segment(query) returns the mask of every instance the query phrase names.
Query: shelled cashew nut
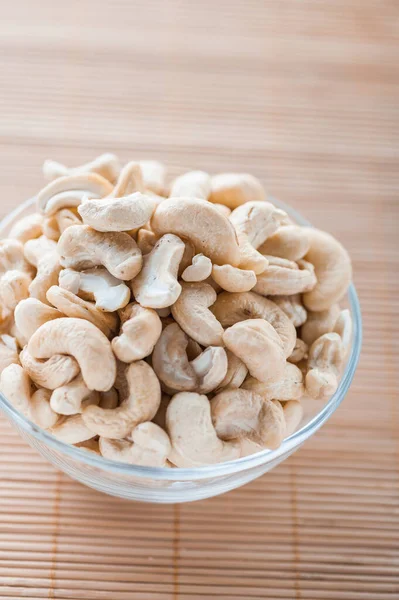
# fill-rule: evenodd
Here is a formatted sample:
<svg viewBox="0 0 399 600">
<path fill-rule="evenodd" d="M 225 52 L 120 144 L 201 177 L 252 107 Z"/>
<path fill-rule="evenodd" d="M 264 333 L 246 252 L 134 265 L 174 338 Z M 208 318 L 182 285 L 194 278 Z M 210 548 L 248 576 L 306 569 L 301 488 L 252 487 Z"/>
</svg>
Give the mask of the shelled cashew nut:
<svg viewBox="0 0 399 600">
<path fill-rule="evenodd" d="M 15 339 L 8 335 L 2 334 L 0 337 L 0 373 L 11 364 L 19 364 L 19 356 L 18 345 Z"/>
<path fill-rule="evenodd" d="M 90 440 L 96 436 L 92 431 L 87 428 L 80 413 L 75 415 L 60 417 L 55 425 L 48 430 L 50 433 L 60 441 L 71 444 L 78 444 Z"/>
<path fill-rule="evenodd" d="M 78 209 L 79 214 L 82 217 L 83 223 L 90 226 L 97 231 L 102 232 L 125 232 L 140 228 L 148 222 L 154 211 L 155 207 L 155 203 L 152 198 L 139 192 L 136 192 L 128 196 L 117 198 L 93 199 L 84 199 Z"/>
<path fill-rule="evenodd" d="M 268 255 L 269 266 L 261 273 L 257 275 L 257 282 L 253 290 L 262 295 L 291 295 L 305 292 L 312 289 L 316 284 L 316 279 L 313 266 L 312 264 L 301 259 L 297 262 L 290 261 L 279 257 L 274 257 Z"/>
<path fill-rule="evenodd" d="M 175 235 L 171 234 L 167 234 L 162 236 L 156 244 L 151 252 L 143 257 L 143 268 L 136 278 L 132 281 L 131 285 L 133 293 L 136 299 L 143 307 L 152 308 L 164 308 L 172 305 L 178 298 L 181 292 L 181 286 L 177 279 L 179 265 L 183 255 L 185 247 L 183 242 Z"/>
<path fill-rule="evenodd" d="M 308 357 L 308 351 L 309 347 L 301 338 L 297 338 L 292 354 L 287 358 L 288 361 L 295 364 L 307 359 Z"/>
<path fill-rule="evenodd" d="M 192 263 L 187 267 L 185 269 L 182 274 L 182 279 L 187 282 L 197 282 L 206 280 L 210 276 L 212 272 L 212 264 L 209 258 L 202 254 L 198 254 L 192 257 Z"/>
<path fill-rule="evenodd" d="M 248 390 L 260 395 L 263 399 L 270 400 L 278 399 L 282 401 L 295 400 L 300 399 L 304 394 L 305 390 L 303 380 L 303 375 L 301 371 L 296 365 L 286 362 L 282 376 L 277 380 L 269 382 L 263 382 L 253 377 L 247 378 L 242 385 L 242 389 Z"/>
<path fill-rule="evenodd" d="M 118 159 L 114 154 L 108 153 L 104 153 L 93 160 L 89 162 L 73 168 L 69 168 L 58 162 L 51 160 L 46 160 L 43 165 L 43 172 L 44 176 L 49 182 L 60 177 L 71 176 L 88 173 L 96 173 L 112 183 L 116 180 L 120 171 L 120 164 Z"/>
<path fill-rule="evenodd" d="M 329 397 L 334 394 L 338 386 L 338 379 L 344 356 L 344 350 L 341 338 L 337 333 L 328 333 L 323 335 L 315 341 L 309 349 L 308 370 L 305 380 L 306 390 L 311 397 L 317 399 L 323 399 Z"/>
<path fill-rule="evenodd" d="M 135 241 L 127 233 L 121 232 L 100 233 L 85 225 L 69 227 L 61 236 L 58 243 L 58 249 L 61 265 L 66 268 L 73 268 L 79 270 L 88 269 L 98 266 L 104 266 L 115 278 L 127 281 L 133 279 L 140 272 L 142 265 L 142 255 Z"/>
<path fill-rule="evenodd" d="M 26 260 L 32 265 L 37 268 L 40 261 L 46 256 L 50 254 L 54 254 L 57 249 L 57 243 L 43 235 L 37 238 L 29 240 L 25 243 L 24 250 L 24 255 Z"/>
<path fill-rule="evenodd" d="M 313 289 L 304 294 L 303 299 L 304 304 L 309 310 L 316 311 L 320 311 L 327 310 L 332 305 L 342 299 L 347 290 L 351 280 L 352 275 L 352 271 L 350 258 L 346 250 L 337 240 L 327 233 L 309 227 L 308 232 L 310 243 L 310 248 L 305 257 L 306 260 L 314 265 L 317 282 Z"/>
<path fill-rule="evenodd" d="M 139 304 L 130 304 L 125 309 L 120 312 L 122 324 L 120 335 L 112 340 L 112 348 L 117 358 L 121 361 L 128 363 L 143 359 L 151 354 L 162 332 L 162 323 L 159 316 L 154 310 L 140 306 Z"/>
<path fill-rule="evenodd" d="M 10 316 L 20 301 L 24 299 L 28 298 L 31 281 L 31 276 L 24 272 L 13 270 L 11 270 L 0 276 L 0 321 Z"/>
<path fill-rule="evenodd" d="M 100 401 L 100 394 L 96 391 L 89 390 L 80 374 L 76 378 L 67 383 L 57 387 L 52 393 L 50 403 L 51 407 L 57 414 L 69 416 L 70 415 L 80 414 L 87 406 L 94 405 L 98 405 Z"/>
<path fill-rule="evenodd" d="M 27 418 L 31 418 L 30 404 L 33 387 L 29 376 L 19 364 L 11 364 L 4 369 L 0 376 L 0 391 L 14 408 Z"/>
<path fill-rule="evenodd" d="M 62 233 L 69 227 L 75 225 L 81 225 L 82 222 L 76 210 L 77 209 L 73 209 L 66 208 L 60 210 L 54 215 L 55 217 L 59 232 L 59 236 L 57 237 L 57 241 Z"/>
<path fill-rule="evenodd" d="M 9 238 L 15 239 L 24 244 L 29 240 L 34 239 L 40 237 L 43 233 L 43 216 L 37 213 L 33 213 L 26 216 L 16 222 L 11 229 L 9 233 Z"/>
<path fill-rule="evenodd" d="M 276 232 L 266 239 L 258 249 L 261 254 L 267 255 L 271 255 L 293 261 L 296 261 L 304 257 L 308 251 L 310 246 L 310 242 L 307 234 L 308 228 L 302 227 L 295 225 L 287 225 L 278 228 Z"/>
<path fill-rule="evenodd" d="M 234 354 L 227 348 L 226 352 L 228 364 L 226 374 L 224 378 L 214 392 L 218 393 L 225 389 L 238 388 L 242 385 L 248 374 L 248 370 L 245 364 Z"/>
<path fill-rule="evenodd" d="M 294 433 L 297 429 L 303 418 L 304 411 L 301 403 L 297 400 L 290 400 L 282 404 L 286 426 L 285 436 L 288 437 Z"/>
<path fill-rule="evenodd" d="M 24 252 L 24 245 L 19 241 L 15 239 L 5 239 L 0 241 L 0 276 L 5 274 L 9 271 L 18 271 L 30 275 L 34 274 L 32 268 L 25 259 Z"/>
<path fill-rule="evenodd" d="M 301 326 L 301 339 L 309 346 L 317 339 L 326 333 L 332 333 L 340 313 L 340 308 L 338 304 L 333 304 L 326 310 L 314 312 L 308 310 L 306 322 Z"/>
<path fill-rule="evenodd" d="M 114 440 L 100 437 L 99 444 L 101 454 L 106 458 L 117 461 L 144 466 L 155 467 L 165 467 L 167 459 L 171 450 L 171 445 L 168 434 L 153 422 L 145 422 L 140 424 L 132 431 L 131 438 L 132 442 L 125 440 Z"/>
<path fill-rule="evenodd" d="M 189 198 L 171 198 L 161 203 L 157 208 L 151 220 L 151 227 L 156 234 L 162 235 L 169 232 L 189 240 L 193 243 L 197 253 L 202 253 L 210 259 L 212 263 L 222 265 L 226 263 L 237 266 L 240 259 L 240 253 L 234 228 L 227 218 L 222 215 L 212 204 L 201 199 Z"/>
<path fill-rule="evenodd" d="M 136 361 L 125 368 L 124 375 L 126 380 L 127 394 L 122 400 L 121 405 L 114 409 L 106 409 L 96 406 L 89 406 L 83 411 L 82 416 L 85 424 L 94 434 L 113 439 L 125 438 L 138 424 L 151 420 L 157 412 L 161 399 L 161 391 L 159 382 L 152 368 L 145 361 Z"/>
<path fill-rule="evenodd" d="M 95 173 L 79 173 L 79 174 L 60 177 L 51 182 L 41 190 L 37 196 L 37 206 L 39 211 L 47 216 L 52 216 L 59 210 L 63 208 L 69 208 L 79 206 L 85 196 L 90 198 L 97 197 L 101 198 L 111 193 L 113 189 L 112 184 L 105 178 Z"/>
<path fill-rule="evenodd" d="M 215 264 L 212 269 L 212 277 L 217 284 L 223 289 L 229 292 L 246 292 L 251 290 L 256 285 L 257 279 L 254 271 L 242 269 L 228 265 L 219 266 Z"/>
<path fill-rule="evenodd" d="M 154 194 L 164 196 L 166 187 L 165 183 L 167 171 L 164 164 L 155 160 L 141 160 L 139 163 L 141 170 L 144 188 Z"/>
<path fill-rule="evenodd" d="M 136 192 L 144 192 L 144 186 L 141 167 L 137 161 L 131 161 L 123 167 L 113 190 L 109 195 L 111 198 L 119 198 L 128 196 Z"/>
<path fill-rule="evenodd" d="M 129 303 L 131 294 L 129 287 L 118 279 L 114 277 L 103 267 L 98 267 L 81 272 L 68 269 L 63 270 L 60 274 L 59 281 L 60 287 L 66 289 L 88 301 L 94 301 L 96 308 L 102 311 L 111 313 L 123 308 Z"/>
<path fill-rule="evenodd" d="M 296 328 L 302 326 L 306 322 L 307 318 L 307 310 L 303 307 L 300 294 L 299 294 L 277 296 L 273 296 L 273 301 L 288 317 Z"/>
<path fill-rule="evenodd" d="M 47 237 L 47 238 L 56 242 L 58 241 L 61 234 L 57 217 L 58 212 L 48 217 L 44 217 L 43 222 L 43 235 Z"/>
<path fill-rule="evenodd" d="M 116 363 L 109 340 L 100 330 L 91 323 L 83 319 L 67 318 L 61 318 L 43 324 L 30 339 L 27 347 L 29 352 L 33 357 L 41 359 L 48 359 L 57 354 L 64 354 L 74 357 L 79 364 L 84 381 L 89 389 L 99 391 L 107 391 L 114 385 L 116 374 Z"/>
<path fill-rule="evenodd" d="M 73 357 L 56 354 L 52 356 L 47 360 L 37 359 L 30 354 L 27 348 L 24 348 L 20 354 L 20 361 L 23 368 L 35 384 L 39 387 L 43 387 L 50 390 L 54 390 L 69 383 L 77 376 L 80 370 L 77 362 Z"/>
<path fill-rule="evenodd" d="M 20 336 L 25 343 L 26 344 L 38 328 L 48 321 L 60 318 L 65 316 L 62 312 L 45 304 L 36 298 L 28 298 L 19 302 L 15 309 L 14 315 L 15 323 Z"/>
<path fill-rule="evenodd" d="M 296 339 L 296 331 L 294 325 L 282 310 L 272 301 L 257 294 L 252 292 L 238 293 L 231 293 L 223 292 L 217 296 L 217 300 L 212 307 L 212 312 L 223 327 L 229 327 L 239 322 L 249 319 L 264 319 L 270 323 L 275 329 L 279 335 L 284 345 L 284 352 L 286 357 L 290 356 L 294 348 Z"/>
<path fill-rule="evenodd" d="M 166 416 L 166 427 L 172 445 L 172 449 L 169 455 L 170 462 L 178 467 L 187 468 L 233 460 L 240 457 L 240 445 L 235 442 L 224 442 L 218 437 L 212 422 L 210 404 L 206 396 L 190 392 L 181 392 L 173 396 L 168 406 Z"/>
<path fill-rule="evenodd" d="M 29 291 L 30 297 L 35 298 L 44 303 L 47 303 L 47 291 L 53 286 L 57 285 L 59 276 L 61 269 L 60 260 L 58 255 L 56 252 L 52 252 L 45 255 L 40 259 L 37 265 L 37 272 L 36 276 L 31 283 L 29 287 Z"/>
<path fill-rule="evenodd" d="M 217 295 L 213 288 L 205 282 L 199 282 L 197 283 L 182 283 L 182 291 L 178 299 L 172 307 L 172 314 L 175 320 L 189 337 L 205 347 L 210 346 L 223 346 L 223 328 L 221 324 L 209 309 L 215 302 Z"/>
<path fill-rule="evenodd" d="M 190 171 L 176 178 L 172 184 L 169 196 L 172 197 L 192 197 L 207 200 L 210 194 L 211 188 L 211 178 L 208 173 L 201 171 Z"/>
<path fill-rule="evenodd" d="M 48 429 L 54 426 L 59 421 L 59 415 L 51 409 L 50 403 L 51 391 L 46 389 L 40 388 L 31 395 L 29 406 L 30 406 L 30 418 L 35 424 L 44 429 Z"/>
<path fill-rule="evenodd" d="M 266 193 L 260 181 L 252 175 L 244 173 L 222 173 L 212 177 L 211 182 L 211 193 L 209 199 L 212 203 L 216 203 L 226 205 L 232 210 L 245 203 L 253 201 L 266 201 Z"/>
</svg>

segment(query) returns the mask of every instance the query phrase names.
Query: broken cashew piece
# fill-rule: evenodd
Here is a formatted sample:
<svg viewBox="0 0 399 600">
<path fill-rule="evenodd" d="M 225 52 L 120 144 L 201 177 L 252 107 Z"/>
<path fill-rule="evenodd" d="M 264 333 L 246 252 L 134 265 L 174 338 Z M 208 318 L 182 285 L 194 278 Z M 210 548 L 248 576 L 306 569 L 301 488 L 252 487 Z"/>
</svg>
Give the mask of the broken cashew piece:
<svg viewBox="0 0 399 600">
<path fill-rule="evenodd" d="M 283 401 L 294 400 L 298 400 L 304 395 L 305 391 L 303 380 L 303 375 L 300 369 L 293 364 L 287 362 L 284 367 L 284 371 L 282 377 L 276 381 L 268 382 L 263 382 L 253 377 L 248 377 L 242 385 L 242 389 L 251 391 L 259 395 L 266 400 L 272 400 L 277 399 Z"/>
<path fill-rule="evenodd" d="M 223 289 L 229 292 L 246 292 L 251 290 L 256 285 L 257 279 L 254 271 L 241 269 L 230 265 L 224 265 L 222 266 L 214 265 L 212 269 L 212 277 L 217 284 Z"/>
<path fill-rule="evenodd" d="M 96 173 L 112 183 L 116 180 L 120 171 L 120 164 L 118 159 L 114 154 L 108 153 L 104 153 L 93 160 L 89 162 L 73 168 L 69 168 L 58 162 L 51 160 L 46 160 L 43 165 L 43 172 L 44 176 L 49 182 L 61 177 L 71 176 L 88 173 Z"/>
<path fill-rule="evenodd" d="M 144 256 L 143 261 L 143 267 L 140 273 L 131 283 L 132 290 L 136 299 L 143 307 L 152 308 L 164 308 L 172 305 L 178 298 L 181 292 L 181 286 L 177 280 L 179 264 L 182 259 L 185 247 L 184 243 L 175 235 L 171 234 L 167 234 L 162 236 L 149 254 Z"/>
<path fill-rule="evenodd" d="M 34 357 L 40 359 L 48 359 L 57 354 L 64 354 L 74 357 L 79 364 L 84 381 L 89 389 L 99 391 L 107 391 L 114 385 L 116 374 L 116 361 L 109 341 L 103 333 L 91 323 L 83 319 L 67 318 L 61 318 L 46 323 L 39 328 L 30 339 L 27 347 L 30 354 Z"/>
<path fill-rule="evenodd" d="M 190 171 L 176 178 L 172 184 L 169 196 L 172 197 L 192 197 L 207 200 L 210 194 L 211 188 L 211 178 L 208 173 L 201 171 Z"/>
<path fill-rule="evenodd" d="M 192 264 L 185 268 L 182 274 L 182 279 L 187 282 L 197 282 L 206 280 L 210 276 L 212 272 L 212 264 L 209 258 L 202 254 L 198 254 L 192 257 Z"/>
<path fill-rule="evenodd" d="M 260 181 L 252 175 L 244 173 L 222 173 L 212 177 L 211 182 L 211 193 L 209 199 L 212 203 L 217 203 L 227 206 L 232 210 L 245 203 L 252 201 L 260 201 L 262 202 L 266 200 L 266 193 Z"/>
<path fill-rule="evenodd" d="M 50 390 L 54 390 L 71 382 L 78 374 L 80 370 L 77 362 L 73 357 L 56 354 L 52 356 L 47 360 L 41 360 L 33 357 L 25 347 L 20 354 L 20 361 L 23 368 L 35 384 L 39 387 L 43 387 Z"/>
<path fill-rule="evenodd" d="M 304 257 L 308 251 L 310 246 L 310 242 L 307 234 L 308 228 L 302 227 L 295 225 L 289 225 L 278 228 L 276 232 L 266 239 L 266 240 L 257 250 L 262 254 L 267 255 L 271 255 L 293 261 L 296 261 Z"/>
<path fill-rule="evenodd" d="M 253 290 L 262 295 L 290 295 L 307 292 L 315 287 L 316 283 L 316 279 L 313 266 L 312 264 L 302 259 L 297 262 L 289 261 L 285 259 L 277 257 L 267 256 L 269 263 L 268 267 L 260 274 L 257 275 L 257 282 Z"/>
<path fill-rule="evenodd" d="M 69 269 L 65 269 L 60 273 L 59 280 L 60 287 L 66 289 L 88 301 L 94 301 L 96 308 L 102 311 L 112 313 L 123 308 L 129 303 L 131 294 L 128 286 L 113 276 L 104 267 L 98 267 L 86 271 L 80 272 Z"/>
<path fill-rule="evenodd" d="M 99 232 L 125 232 L 137 229 L 146 224 L 150 219 L 155 208 L 155 203 L 150 196 L 136 192 L 128 196 L 116 198 L 94 199 L 84 199 L 78 209 L 78 211 L 84 223 Z"/>
<path fill-rule="evenodd" d="M 154 310 L 132 303 L 120 312 L 122 324 L 120 335 L 112 340 L 112 348 L 117 358 L 124 363 L 130 363 L 134 361 L 140 360 L 150 355 L 162 332 L 162 323 L 159 316 Z"/>
<path fill-rule="evenodd" d="M 218 437 L 212 422 L 210 404 L 206 396 L 190 392 L 181 392 L 173 396 L 168 406 L 166 416 L 166 426 L 172 446 L 169 456 L 170 462 L 178 467 L 187 468 L 229 461 L 240 457 L 240 445 L 235 442 L 224 442 Z"/>
<path fill-rule="evenodd" d="M 165 467 L 167 459 L 171 450 L 171 444 L 168 435 L 162 428 L 151 422 L 144 422 L 135 427 L 129 437 L 132 441 L 122 440 L 115 440 L 104 438 L 100 438 L 99 442 L 100 452 L 105 458 L 116 461 L 143 466 L 154 467 Z"/>
<path fill-rule="evenodd" d="M 133 279 L 140 272 L 142 265 L 142 255 L 135 241 L 127 233 L 119 232 L 104 233 L 98 232 L 87 226 L 70 226 L 62 235 L 58 243 L 58 249 L 61 265 L 67 268 L 73 268 L 79 270 L 89 269 L 98 266 L 103 266 L 115 277 L 124 281 Z"/>
<path fill-rule="evenodd" d="M 314 342 L 309 350 L 308 369 L 305 380 L 306 390 L 309 395 L 315 399 L 324 399 L 329 397 L 334 394 L 338 387 L 338 380 L 344 357 L 344 350 L 341 338 L 337 333 L 328 333 L 323 335 Z"/>
<path fill-rule="evenodd" d="M 94 198 L 99 197 L 101 198 L 111 193 L 113 189 L 112 184 L 103 177 L 95 173 L 78 173 L 80 174 L 57 178 L 40 191 L 37 197 L 37 206 L 39 211 L 47 216 L 53 216 L 59 209 L 66 208 L 76 207 L 80 205 L 84 197 Z"/>
<path fill-rule="evenodd" d="M 51 396 L 50 403 L 51 408 L 58 414 L 68 416 L 82 413 L 85 407 L 92 405 L 98 405 L 100 401 L 100 396 L 98 392 L 88 389 L 82 377 L 79 374 L 76 378 L 54 390 Z"/>
</svg>

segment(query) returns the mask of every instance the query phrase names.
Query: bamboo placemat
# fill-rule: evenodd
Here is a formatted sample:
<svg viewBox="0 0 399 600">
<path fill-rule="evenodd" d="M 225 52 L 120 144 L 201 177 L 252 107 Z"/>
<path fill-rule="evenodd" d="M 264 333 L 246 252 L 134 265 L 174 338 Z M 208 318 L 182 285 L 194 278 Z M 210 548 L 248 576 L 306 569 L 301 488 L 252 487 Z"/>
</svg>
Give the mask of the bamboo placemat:
<svg viewBox="0 0 399 600">
<path fill-rule="evenodd" d="M 0 27 L 0 118 L 0 215 L 40 189 L 40 164 L 49 157 L 75 165 L 107 149 L 128 157 L 156 157 L 173 164 L 210 170 L 240 170 L 253 172 L 264 180 L 272 194 L 300 209 L 313 223 L 336 234 L 351 251 L 363 310 L 365 335 L 361 364 L 345 403 L 323 429 L 296 454 L 268 475 L 223 497 L 181 506 L 154 506 L 117 500 L 85 488 L 52 468 L 18 437 L 2 418 L 0 422 L 0 598 L 143 600 L 250 599 L 381 600 L 399 597 L 399 538 L 398 291 L 399 4 L 388 0 L 246 0 L 149 0 L 145 2 L 84 0 L 64 2 L 16 0 L 2 4 Z"/>
</svg>

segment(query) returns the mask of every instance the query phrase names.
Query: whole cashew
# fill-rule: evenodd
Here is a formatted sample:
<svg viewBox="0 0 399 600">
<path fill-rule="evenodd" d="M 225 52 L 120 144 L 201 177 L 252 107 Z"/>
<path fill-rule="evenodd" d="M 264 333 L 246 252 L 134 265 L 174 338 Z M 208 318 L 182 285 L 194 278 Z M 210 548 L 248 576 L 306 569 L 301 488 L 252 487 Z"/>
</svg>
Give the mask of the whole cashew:
<svg viewBox="0 0 399 600">
<path fill-rule="evenodd" d="M 307 318 L 307 310 L 303 307 L 300 294 L 295 294 L 291 295 L 274 296 L 273 301 L 288 317 L 296 328 L 302 326 L 306 322 Z"/>
<path fill-rule="evenodd" d="M 300 260 L 296 263 L 282 258 L 267 256 L 269 265 L 262 273 L 257 275 L 257 282 L 253 290 L 262 295 L 291 295 L 305 292 L 314 288 L 316 281 L 313 265 L 306 261 Z"/>
<path fill-rule="evenodd" d="M 308 369 L 305 380 L 306 390 L 311 397 L 317 399 L 324 399 L 329 397 L 337 391 L 338 383 L 338 379 L 344 356 L 344 350 L 341 338 L 337 333 L 328 333 L 323 335 L 314 342 L 309 350 Z"/>
<path fill-rule="evenodd" d="M 116 363 L 109 340 L 100 330 L 91 323 L 83 319 L 61 318 L 43 324 L 30 339 L 28 345 L 28 351 L 34 358 L 48 359 L 57 354 L 66 354 L 74 357 L 79 364 L 84 381 L 89 389 L 99 391 L 107 391 L 114 385 L 116 374 Z"/>
<path fill-rule="evenodd" d="M 63 233 L 58 242 L 58 251 L 61 258 L 61 266 L 81 270 L 103 265 L 115 278 L 123 280 L 131 280 L 140 272 L 142 265 L 142 255 L 136 243 L 127 233 L 120 232 L 100 233 L 87 226 L 71 226 Z"/>
<path fill-rule="evenodd" d="M 304 257 L 309 250 L 310 246 L 310 242 L 307 234 L 308 228 L 302 227 L 294 225 L 285 226 L 279 227 L 276 232 L 266 239 L 266 241 L 257 249 L 261 254 L 277 256 L 292 261 L 296 261 Z"/>
<path fill-rule="evenodd" d="M 108 153 L 104 153 L 88 163 L 86 163 L 74 168 L 69 168 L 58 162 L 51 160 L 46 160 L 43 165 L 43 172 L 44 176 L 47 180 L 52 181 L 60 177 L 72 176 L 81 174 L 92 173 L 98 174 L 112 183 L 117 179 L 120 169 L 120 164 L 118 159 L 114 154 Z"/>
<path fill-rule="evenodd" d="M 212 308 L 212 312 L 223 327 L 229 327 L 234 324 L 247 319 L 264 319 L 270 323 L 275 329 L 279 335 L 284 345 L 284 352 L 286 357 L 290 356 L 295 346 L 296 334 L 295 327 L 283 311 L 272 301 L 257 294 L 252 292 L 238 293 L 231 293 L 223 292 L 217 296 L 217 299 Z"/>
<path fill-rule="evenodd" d="M 100 401 L 100 397 L 99 393 L 88 389 L 81 375 L 78 375 L 76 378 L 54 390 L 51 396 L 50 404 L 52 409 L 58 414 L 68 416 L 82 413 L 87 406 L 94 405 L 98 405 Z"/>
<path fill-rule="evenodd" d="M 4 334 L 0 336 L 0 373 L 11 364 L 19 364 L 19 358 L 18 345 L 15 339 L 8 335 Z"/>
<path fill-rule="evenodd" d="M 211 193 L 209 199 L 211 202 L 225 205 L 232 209 L 234 209 L 243 204 L 252 201 L 266 201 L 266 195 L 265 191 L 259 180 L 250 174 L 242 173 L 222 173 L 212 177 L 211 182 Z"/>
<path fill-rule="evenodd" d="M 154 211 L 155 207 L 155 203 L 150 196 L 137 192 L 130 195 L 119 198 L 91 199 L 93 200 L 84 199 L 82 203 L 77 209 L 85 224 L 100 232 L 124 232 L 140 228 L 148 222 Z"/>
<path fill-rule="evenodd" d="M 302 325 L 301 332 L 301 339 L 309 346 L 317 339 L 324 334 L 333 332 L 334 327 L 340 313 L 340 308 L 338 304 L 334 304 L 326 310 L 316 312 L 308 311 L 306 322 Z"/>
<path fill-rule="evenodd" d="M 226 330 L 223 336 L 223 340 L 227 348 L 229 349 L 241 359 L 247 367 L 251 375 L 262 382 L 276 382 L 282 377 L 284 370 L 285 360 L 282 340 L 272 325 L 263 319 L 249 319 L 245 321 L 237 323 Z"/>
<path fill-rule="evenodd" d="M 237 440 L 245 438 L 250 440 L 263 447 L 274 449 L 280 447 L 285 435 L 286 427 L 282 406 L 278 407 L 268 400 L 251 391 L 240 389 L 230 389 L 220 393 L 212 399 L 211 404 L 212 419 L 217 435 L 224 440 Z"/>
<path fill-rule="evenodd" d="M 128 363 L 143 359 L 151 354 L 162 332 L 162 323 L 159 316 L 154 310 L 142 307 L 138 304 L 132 303 L 120 312 L 122 324 L 120 336 L 116 337 L 112 340 L 112 348 L 117 358 L 121 361 Z"/>
<path fill-rule="evenodd" d="M 210 276 L 212 272 L 212 264 L 209 258 L 202 254 L 198 254 L 192 257 L 192 264 L 185 268 L 182 274 L 182 279 L 187 282 L 197 282 L 206 280 Z M 223 268 L 222 266 L 217 268 Z"/>
<path fill-rule="evenodd" d="M 80 295 L 84 300 L 95 301 L 95 305 L 99 310 L 112 313 L 123 308 L 129 303 L 131 294 L 128 286 L 114 277 L 103 267 L 98 267 L 81 272 L 68 269 L 61 271 L 59 278 L 60 287 Z"/>
<path fill-rule="evenodd" d="M 145 361 L 139 361 L 129 364 L 124 373 L 128 393 L 118 408 L 108 410 L 95 406 L 86 407 L 82 415 L 85 424 L 95 434 L 103 437 L 117 439 L 125 437 L 140 423 L 151 420 L 155 415 L 159 407 L 161 399 L 161 391 L 159 381 L 151 367 Z"/>
<path fill-rule="evenodd" d="M 310 248 L 304 259 L 314 265 L 317 282 L 313 289 L 304 294 L 303 299 L 304 304 L 309 310 L 316 311 L 321 311 L 326 310 L 341 299 L 345 294 L 351 281 L 352 271 L 350 258 L 344 247 L 334 238 L 330 235 L 317 229 L 309 228 L 308 233 L 310 244 Z"/>
<path fill-rule="evenodd" d="M 203 346 L 223 346 L 223 327 L 214 315 L 209 309 L 215 302 L 217 295 L 213 288 L 205 282 L 197 283 L 182 283 L 182 291 L 178 299 L 172 307 L 172 314 L 175 320 L 187 335 Z"/>
<path fill-rule="evenodd" d="M 283 374 L 281 378 L 275 381 L 269 382 L 263 382 L 251 377 L 247 378 L 242 385 L 242 389 L 251 391 L 259 395 L 266 400 L 272 400 L 277 399 L 283 401 L 294 400 L 298 400 L 304 395 L 305 391 L 303 380 L 303 375 L 300 369 L 293 364 L 286 361 Z"/>
<path fill-rule="evenodd" d="M 187 468 L 233 460 L 240 457 L 240 448 L 238 443 L 221 441 L 218 436 L 212 423 L 210 405 L 207 396 L 189 392 L 181 392 L 173 396 L 168 406 L 166 417 L 166 426 L 172 446 L 169 456 L 169 461 L 178 467 Z"/>
<path fill-rule="evenodd" d="M 107 337 L 111 337 L 118 328 L 118 320 L 116 315 L 112 313 L 106 313 L 100 310 L 92 303 L 84 300 L 69 291 L 57 286 L 52 286 L 47 293 L 47 300 L 61 312 L 68 317 L 87 320 L 103 332 Z"/>
<path fill-rule="evenodd" d="M 208 173 L 201 171 L 190 171 L 176 178 L 173 183 L 170 192 L 170 197 L 192 197 L 207 200 L 210 194 L 211 188 L 211 178 Z"/>
<path fill-rule="evenodd" d="M 295 364 L 300 362 L 308 357 L 308 346 L 301 338 L 297 338 L 294 349 L 291 355 L 286 359 L 290 362 Z"/>
<path fill-rule="evenodd" d="M 70 356 L 66 356 L 59 354 L 52 355 L 48 360 L 41 360 L 33 357 L 25 347 L 20 354 L 21 365 L 35 384 L 39 387 L 43 387 L 49 390 L 54 390 L 69 383 L 77 376 L 80 371 L 79 366 L 75 359 Z"/>
<path fill-rule="evenodd" d="M 9 233 L 9 238 L 15 239 L 24 244 L 29 240 L 37 238 L 41 236 L 43 232 L 43 216 L 37 213 L 33 213 L 24 217 L 16 222 L 11 229 Z"/>
<path fill-rule="evenodd" d="M 37 197 L 37 204 L 38 210 L 48 216 L 54 215 L 59 210 L 63 208 L 69 208 L 79 206 L 84 197 L 104 197 L 112 192 L 113 187 L 108 180 L 95 173 L 80 173 L 78 174 L 57 178 L 40 191 Z"/>
<path fill-rule="evenodd" d="M 225 389 L 238 388 L 242 385 L 248 374 L 248 370 L 245 364 L 234 354 L 228 349 L 226 351 L 228 365 L 226 374 L 224 378 L 216 389 L 216 393 L 218 393 Z"/>
<path fill-rule="evenodd" d="M 142 170 L 138 162 L 132 161 L 124 166 L 120 173 L 114 189 L 109 195 L 111 198 L 120 198 L 128 196 L 136 192 L 145 192 L 143 180 Z"/>
<path fill-rule="evenodd" d="M 135 427 L 131 435 L 132 442 L 125 440 L 114 440 L 101 437 L 99 441 L 101 455 L 111 460 L 144 466 L 157 467 L 165 467 L 167 459 L 171 451 L 171 445 L 168 434 L 153 422 L 144 422 Z"/>
<path fill-rule="evenodd" d="M 164 164 L 155 160 L 142 160 L 139 162 L 141 170 L 144 186 L 146 190 L 148 190 L 154 194 L 163 196 L 165 193 L 166 168 Z"/>
<path fill-rule="evenodd" d="M 24 342 L 25 345 L 38 328 L 48 321 L 60 318 L 66 316 L 61 312 L 43 303 L 35 298 L 28 298 L 19 302 L 15 309 L 14 316 L 16 326 L 20 336 Z"/>
<path fill-rule="evenodd" d="M 221 288 L 229 292 L 246 292 L 251 290 L 257 283 L 257 279 L 254 271 L 242 269 L 228 265 L 219 266 L 215 264 L 212 269 L 212 277 Z"/>
<path fill-rule="evenodd" d="M 172 233 L 190 240 L 194 245 L 197 252 L 202 253 L 210 259 L 212 263 L 221 265 L 227 263 L 237 267 L 240 260 L 240 253 L 234 227 L 223 215 L 208 202 L 200 199 L 190 198 L 171 198 L 161 203 L 157 208 L 151 220 L 151 227 L 156 234 L 162 235 L 166 233 Z"/>
<path fill-rule="evenodd" d="M 160 238 L 151 252 L 143 257 L 143 268 L 137 277 L 132 281 L 131 285 L 135 298 L 142 306 L 150 308 L 162 308 L 170 306 L 177 300 L 181 292 L 181 286 L 177 280 L 178 270 L 180 262 L 183 256 L 185 245 L 176 235 L 170 234 L 166 234 Z"/>
<path fill-rule="evenodd" d="M 76 415 L 61 417 L 54 426 L 47 430 L 60 441 L 71 444 L 78 444 L 92 439 L 96 435 L 86 427 L 81 414 L 76 414 Z"/>
</svg>

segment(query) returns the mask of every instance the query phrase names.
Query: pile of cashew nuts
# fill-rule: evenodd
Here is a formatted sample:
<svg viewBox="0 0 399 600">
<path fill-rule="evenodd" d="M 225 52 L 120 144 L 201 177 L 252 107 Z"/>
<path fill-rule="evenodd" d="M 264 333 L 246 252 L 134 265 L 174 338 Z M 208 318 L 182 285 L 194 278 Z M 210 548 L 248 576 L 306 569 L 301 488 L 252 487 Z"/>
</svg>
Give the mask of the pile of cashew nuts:
<svg viewBox="0 0 399 600">
<path fill-rule="evenodd" d="M 335 392 L 351 341 L 350 311 L 339 308 L 351 280 L 351 263 L 347 252 L 335 238 L 320 230 L 298 226 L 284 212 L 268 202 L 262 185 L 253 175 L 230 173 L 212 176 L 202 171 L 189 171 L 168 184 L 165 166 L 157 161 L 131 161 L 122 168 L 116 156 L 107 153 L 80 167 L 72 168 L 47 160 L 43 168 L 48 183 L 37 195 L 37 212 L 18 221 L 0 245 L 0 391 L 23 415 L 64 442 L 117 461 L 153 467 L 193 467 L 231 460 L 268 448 L 275 449 L 297 429 L 304 415 L 301 400 L 305 395 L 324 401 Z"/>
</svg>

